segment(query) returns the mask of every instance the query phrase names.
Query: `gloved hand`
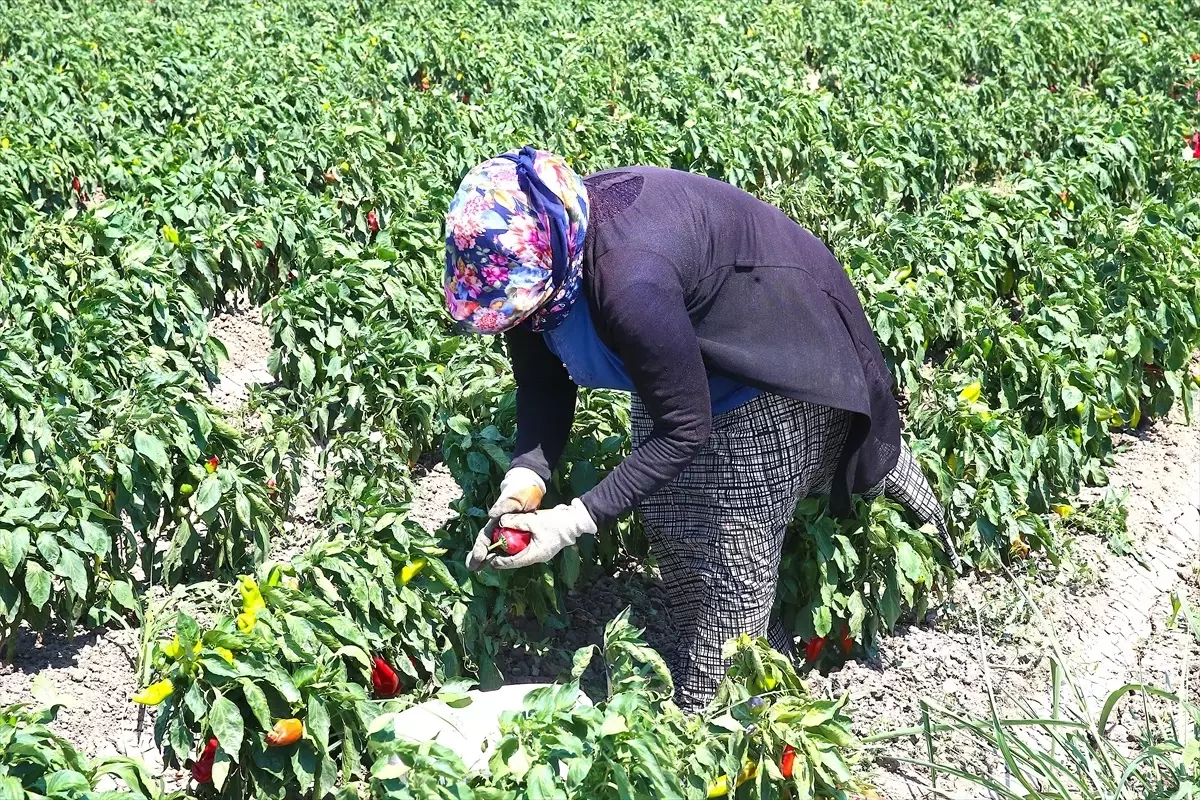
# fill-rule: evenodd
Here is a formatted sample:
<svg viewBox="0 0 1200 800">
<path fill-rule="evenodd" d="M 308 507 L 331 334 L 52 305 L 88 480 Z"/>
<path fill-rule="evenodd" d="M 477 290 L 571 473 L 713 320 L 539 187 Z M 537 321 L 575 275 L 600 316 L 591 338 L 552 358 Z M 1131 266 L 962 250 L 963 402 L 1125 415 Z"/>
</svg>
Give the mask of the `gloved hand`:
<svg viewBox="0 0 1200 800">
<path fill-rule="evenodd" d="M 515 556 L 494 556 L 489 563 L 494 569 L 514 569 L 548 561 L 565 548 L 574 544 L 580 535 L 597 533 L 597 527 L 590 514 L 579 498 L 575 498 L 569 505 L 560 505 L 550 509 L 527 513 L 507 514 L 500 518 L 500 526 L 531 532 L 530 542 L 526 548 Z"/>
<path fill-rule="evenodd" d="M 497 499 L 487 514 L 491 518 L 480 532 L 466 560 L 466 566 L 473 571 L 480 569 L 488 558 L 492 533 L 500 516 L 520 512 L 529 512 L 537 510 L 545 492 L 545 483 L 532 469 L 517 467 L 509 470 L 502 481 Z"/>
<path fill-rule="evenodd" d="M 530 469 L 522 467 L 514 467 L 507 472 L 500 486 L 498 498 L 488 512 L 489 517 L 498 518 L 506 514 L 534 511 L 538 508 L 546 490 L 545 484 L 538 474 Z"/>
</svg>

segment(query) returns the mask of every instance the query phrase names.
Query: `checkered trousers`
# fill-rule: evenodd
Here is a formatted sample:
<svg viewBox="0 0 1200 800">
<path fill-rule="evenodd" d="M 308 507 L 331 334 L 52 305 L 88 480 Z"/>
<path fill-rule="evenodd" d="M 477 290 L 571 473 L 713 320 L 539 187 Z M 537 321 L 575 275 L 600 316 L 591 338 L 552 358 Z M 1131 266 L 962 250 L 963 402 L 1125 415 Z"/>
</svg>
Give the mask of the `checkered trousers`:
<svg viewBox="0 0 1200 800">
<path fill-rule="evenodd" d="M 850 412 L 765 393 L 737 408 L 714 418 L 708 444 L 676 479 L 639 505 L 651 549 L 657 558 L 677 639 L 676 651 L 666 654 L 677 688 L 677 703 L 686 710 L 697 710 L 711 701 L 726 671 L 720 648 L 726 640 L 742 633 L 767 636 L 773 647 L 790 655 L 795 643 L 779 621 L 769 619 L 775 596 L 784 537 L 799 499 L 828 491 L 850 426 Z M 906 447 L 894 475 L 897 489 L 935 510 L 932 516 L 941 524 L 941 508 Z M 632 435 L 636 446 L 650 435 L 653 424 L 636 395 L 632 405 Z M 880 489 L 892 496 L 892 474 Z"/>
</svg>

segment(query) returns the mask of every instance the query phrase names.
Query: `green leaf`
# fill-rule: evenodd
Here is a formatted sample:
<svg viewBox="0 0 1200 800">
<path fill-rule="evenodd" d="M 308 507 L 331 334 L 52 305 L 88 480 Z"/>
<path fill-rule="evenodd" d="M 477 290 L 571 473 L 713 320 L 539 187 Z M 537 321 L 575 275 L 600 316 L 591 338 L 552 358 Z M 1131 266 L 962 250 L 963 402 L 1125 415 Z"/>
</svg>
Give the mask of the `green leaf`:
<svg viewBox="0 0 1200 800">
<path fill-rule="evenodd" d="M 472 450 L 467 454 L 467 463 L 470 470 L 480 475 L 486 476 L 490 474 L 491 470 L 491 463 L 483 453 Z"/>
<path fill-rule="evenodd" d="M 324 753 L 328 751 L 330 724 L 329 714 L 321 700 L 315 695 L 310 695 L 308 699 L 308 713 L 304 728 L 316 743 L 319 753 Z"/>
<path fill-rule="evenodd" d="M 134 433 L 134 442 L 136 451 L 140 454 L 150 463 L 160 470 L 165 471 L 169 469 L 169 461 L 166 450 L 161 440 L 157 437 L 139 430 Z"/>
<path fill-rule="evenodd" d="M 318 762 L 317 756 L 312 742 L 302 739 L 297 745 L 292 755 L 291 764 L 301 796 L 307 794 L 312 788 L 315 782 L 315 774 Z"/>
<path fill-rule="evenodd" d="M 204 515 L 219 504 L 222 493 L 220 482 L 215 474 L 210 474 L 203 479 L 198 490 L 195 494 L 193 503 L 197 514 Z"/>
<path fill-rule="evenodd" d="M 1067 410 L 1071 410 L 1083 402 L 1084 398 L 1083 392 L 1074 386 L 1068 384 L 1063 386 L 1061 393 L 1061 398 L 1064 406 Z"/>
<path fill-rule="evenodd" d="M 451 431 L 463 436 L 470 436 L 470 423 L 468 419 L 460 415 L 450 417 L 447 421 L 447 425 Z"/>
<path fill-rule="evenodd" d="M 251 509 L 250 502 L 247 496 L 240 489 L 236 492 L 235 499 L 235 510 L 238 518 L 244 526 L 250 527 L 251 523 Z"/>
<path fill-rule="evenodd" d="M 23 563 L 30 544 L 30 538 L 29 531 L 23 527 L 7 530 L 0 530 L 0 565 L 10 576 L 14 575 L 18 567 Z"/>
<path fill-rule="evenodd" d="M 81 793 L 86 794 L 92 790 L 86 776 L 72 770 L 59 770 L 48 774 L 45 778 L 45 795 L 49 798 L 57 797 L 61 798 L 76 797 Z"/>
<path fill-rule="evenodd" d="M 273 723 L 268 700 L 262 689 L 250 679 L 242 679 L 238 682 L 242 689 L 243 695 L 255 718 L 263 732 L 268 732 L 273 728 Z"/>
<path fill-rule="evenodd" d="M 36 561 L 29 561 L 26 566 L 25 585 L 29 601 L 34 608 L 41 609 L 49 599 L 52 583 L 52 577 Z"/>
<path fill-rule="evenodd" d="M 132 584 L 126 580 L 120 580 L 112 583 L 109 587 L 109 596 L 121 607 L 127 610 L 134 612 L 140 616 L 141 608 L 134 594 Z"/>
<path fill-rule="evenodd" d="M 54 570 L 56 574 L 66 579 L 70 588 L 78 598 L 86 597 L 88 593 L 88 583 L 87 572 L 83 560 L 72 550 L 64 549 L 60 555 L 60 559 Z"/>
<path fill-rule="evenodd" d="M 311 388 L 316 374 L 315 364 L 311 356 L 307 353 L 303 353 L 299 359 L 298 366 L 299 378 L 302 385 L 306 388 Z"/>
<path fill-rule="evenodd" d="M 244 733 L 243 719 L 237 705 L 223 695 L 218 694 L 209 711 L 208 722 L 222 749 L 228 753 L 233 761 L 237 764 Z"/>
<path fill-rule="evenodd" d="M 81 518 L 79 522 L 81 533 L 91 553 L 102 556 L 108 553 L 110 542 L 107 530 L 101 525 L 91 520 Z"/>
</svg>

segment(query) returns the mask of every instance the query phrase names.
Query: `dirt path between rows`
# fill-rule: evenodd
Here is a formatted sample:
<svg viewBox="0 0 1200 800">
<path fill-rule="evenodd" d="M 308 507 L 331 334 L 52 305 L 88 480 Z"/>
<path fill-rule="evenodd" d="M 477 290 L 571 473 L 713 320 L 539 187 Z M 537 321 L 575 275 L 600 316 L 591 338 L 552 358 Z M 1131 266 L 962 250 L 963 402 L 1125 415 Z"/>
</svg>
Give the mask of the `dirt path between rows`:
<svg viewBox="0 0 1200 800">
<path fill-rule="evenodd" d="M 849 691 L 858 732 L 864 735 L 917 723 L 922 698 L 977 714 L 986 712 L 985 680 L 997 686 L 1004 702 L 1043 702 L 1047 695 L 1046 630 L 1022 602 L 1019 588 L 1033 597 L 1049 622 L 1085 696 L 1093 703 L 1121 684 L 1134 679 L 1180 687 L 1185 663 L 1200 670 L 1200 649 L 1188 635 L 1165 627 L 1172 590 L 1183 590 L 1200 608 L 1200 433 L 1175 421 L 1163 421 L 1135 437 L 1122 437 L 1110 488 L 1128 488 L 1129 526 L 1142 561 L 1112 555 L 1096 537 L 1082 536 L 1072 543 L 1070 565 L 1054 571 L 1039 563 L 1012 580 L 996 575 L 964 578 L 937 612 L 883 640 L 878 656 L 869 663 L 852 663 L 830 676 L 811 675 L 812 691 L 834 695 Z M 55 728 L 89 755 L 138 754 L 155 772 L 162 769 L 148 719 L 139 724 L 138 709 L 126 700 L 137 689 L 133 666 L 139 642 L 136 630 L 112 630 L 67 637 L 21 634 L 14 664 L 0 667 L 0 705 L 32 701 L 34 680 L 75 701 L 59 715 Z M 634 605 L 634 621 L 647 628 L 651 645 L 670 647 L 671 633 L 661 589 L 654 575 L 633 565 L 620 575 L 589 580 L 568 596 L 569 628 L 549 635 L 543 648 L 511 654 L 503 667 L 510 682 L 544 681 L 569 665 L 564 652 L 600 639 L 604 624 L 627 605 Z M 224 313 L 211 324 L 231 356 L 211 394 L 214 403 L 235 414 L 254 384 L 271 381 L 266 365 L 271 340 L 255 309 Z M 322 478 L 312 458 L 300 494 L 273 557 L 289 557 L 301 551 L 320 532 L 315 517 Z M 431 531 L 452 517 L 449 505 L 459 493 L 446 469 L 436 466 L 419 478 L 412 514 Z M 883 758 L 873 766 L 872 776 L 886 797 L 927 796 L 920 771 Z M 949 761 L 997 769 L 985 753 L 966 743 L 946 756 Z M 955 797 L 979 796 L 968 787 L 939 784 L 939 795 Z M 889 745 L 888 755 L 920 755 L 914 742 Z M 1132 721 L 1121 713 L 1114 722 L 1119 737 Z M 1200 673 L 1187 679 L 1196 700 Z M 164 774 L 168 786 L 177 786 L 183 775 Z M 1103 491 L 1089 490 L 1084 502 L 1098 500 Z"/>
</svg>

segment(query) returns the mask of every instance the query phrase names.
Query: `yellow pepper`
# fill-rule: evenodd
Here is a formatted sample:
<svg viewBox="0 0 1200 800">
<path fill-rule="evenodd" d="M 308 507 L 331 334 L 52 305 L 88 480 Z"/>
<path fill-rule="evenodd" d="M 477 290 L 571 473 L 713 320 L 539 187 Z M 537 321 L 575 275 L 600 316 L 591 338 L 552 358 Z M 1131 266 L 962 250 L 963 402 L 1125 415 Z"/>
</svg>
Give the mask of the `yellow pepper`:
<svg viewBox="0 0 1200 800">
<path fill-rule="evenodd" d="M 234 663 L 234 657 L 232 651 L 226 648 L 218 647 L 214 650 L 221 658 L 231 665 Z"/>
<path fill-rule="evenodd" d="M 729 792 L 728 776 L 722 775 L 709 786 L 707 798 L 725 797 Z M 757 773 L 757 765 L 753 764 L 747 763 L 737 778 L 737 787 L 749 780 L 753 779 Z"/>
<path fill-rule="evenodd" d="M 406 585 L 422 571 L 427 564 L 427 559 L 417 559 L 403 567 L 401 571 L 400 580 L 401 585 Z"/>
<path fill-rule="evenodd" d="M 980 382 L 974 382 L 962 389 L 959 394 L 959 398 L 969 403 L 973 403 L 977 401 L 981 395 L 982 387 Z"/>
<path fill-rule="evenodd" d="M 173 682 L 169 679 L 165 679 L 152 684 L 133 696 L 132 701 L 138 704 L 150 706 L 158 705 L 168 697 L 173 694 L 174 689 Z"/>
<path fill-rule="evenodd" d="M 1068 504 L 1061 504 L 1052 506 L 1052 510 L 1059 516 L 1064 519 L 1070 516 L 1073 512 L 1073 507 Z"/>
<path fill-rule="evenodd" d="M 163 652 L 169 659 L 179 659 L 182 655 L 182 646 L 177 636 L 172 641 L 163 647 Z M 201 644 L 196 642 L 193 649 L 193 654 L 199 653 L 201 649 Z"/>
<path fill-rule="evenodd" d="M 242 613 L 237 615 L 236 620 L 236 624 L 239 631 L 246 633 L 250 631 L 255 626 L 257 619 L 256 613 Z"/>
<path fill-rule="evenodd" d="M 256 616 L 259 611 L 265 608 L 265 604 L 258 586 L 255 580 L 250 577 L 243 577 L 239 583 L 239 588 L 243 602 L 243 613 Z"/>
</svg>

